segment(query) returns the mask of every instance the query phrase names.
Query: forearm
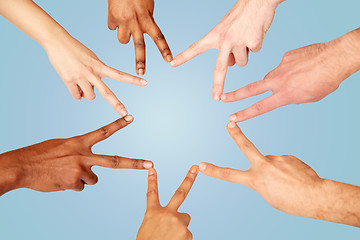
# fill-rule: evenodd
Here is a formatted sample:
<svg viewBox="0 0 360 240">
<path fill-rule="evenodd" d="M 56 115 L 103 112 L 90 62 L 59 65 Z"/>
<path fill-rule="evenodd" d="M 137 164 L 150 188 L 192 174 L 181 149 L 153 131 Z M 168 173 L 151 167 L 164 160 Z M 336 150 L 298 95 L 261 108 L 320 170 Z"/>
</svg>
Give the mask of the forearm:
<svg viewBox="0 0 360 240">
<path fill-rule="evenodd" d="M 26 34 L 42 45 L 45 49 L 48 43 L 60 37 L 69 36 L 65 29 L 63 28 L 34 2 L 30 0 L 0 0 L 0 14 L 9 21 Z"/>
<path fill-rule="evenodd" d="M 348 184 L 338 182 L 330 180 L 324 179 L 322 184 L 321 189 L 316 196 L 317 209 L 312 217 L 315 218 L 337 223 L 345 224 L 357 227 L 360 227 L 360 187 Z"/>
</svg>

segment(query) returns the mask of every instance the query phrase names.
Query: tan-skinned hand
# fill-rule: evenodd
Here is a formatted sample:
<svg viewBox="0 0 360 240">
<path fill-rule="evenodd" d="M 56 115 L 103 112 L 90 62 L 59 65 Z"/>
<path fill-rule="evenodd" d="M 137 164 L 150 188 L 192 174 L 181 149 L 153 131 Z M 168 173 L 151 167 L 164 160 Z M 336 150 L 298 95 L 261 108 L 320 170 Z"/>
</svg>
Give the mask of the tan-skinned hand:
<svg viewBox="0 0 360 240">
<path fill-rule="evenodd" d="M 199 170 L 206 175 L 226 181 L 244 185 L 256 191 L 273 207 L 288 214 L 325 220 L 360 227 L 360 188 L 356 186 L 351 185 L 320 178 L 316 172 L 306 164 L 294 156 L 264 156 L 259 151 L 245 136 L 237 125 L 231 122 L 228 125 L 227 129 L 229 133 L 251 164 L 251 167 L 245 171 L 235 169 L 219 167 L 209 163 L 199 163 Z"/>
<path fill-rule="evenodd" d="M 185 213 L 179 213 L 178 209 L 186 198 L 198 174 L 198 166 L 195 165 L 191 167 L 184 180 L 165 208 L 160 205 L 157 181 L 157 174 L 154 168 L 149 170 L 148 180 L 147 203 L 147 208 L 144 219 L 137 235 L 137 240 L 169 240 L 167 239 L 176 240 L 190 240 L 193 238 L 192 233 L 187 229 L 191 219 L 191 216 Z"/>
<path fill-rule="evenodd" d="M 90 169 L 95 166 L 118 169 L 148 169 L 153 166 L 153 162 L 138 159 L 134 159 L 116 156 L 112 156 L 93 154 L 91 149 L 93 145 L 106 139 L 119 130 L 125 127 L 133 121 L 133 117 L 129 115 L 97 130 L 83 135 L 65 139 L 54 139 L 20 149 L 5 153 L 0 155 L 0 196 L 8 191 L 19 188 L 29 188 L 37 191 L 46 192 L 60 191 L 68 189 L 78 191 L 82 191 L 85 184 L 92 185 L 97 184 L 98 178 Z"/>
<path fill-rule="evenodd" d="M 166 62 L 170 62 L 173 58 L 169 47 L 160 29 L 157 25 L 153 17 L 154 5 L 154 0 L 108 0 L 109 7 L 108 10 L 108 28 L 115 31 L 118 27 L 118 39 L 120 43 L 127 44 L 132 36 L 133 38 L 135 48 L 136 72 L 139 76 L 145 74 L 146 68 L 146 52 L 145 47 L 144 34 L 148 34 L 153 40 L 157 46 L 163 58 Z"/>
</svg>

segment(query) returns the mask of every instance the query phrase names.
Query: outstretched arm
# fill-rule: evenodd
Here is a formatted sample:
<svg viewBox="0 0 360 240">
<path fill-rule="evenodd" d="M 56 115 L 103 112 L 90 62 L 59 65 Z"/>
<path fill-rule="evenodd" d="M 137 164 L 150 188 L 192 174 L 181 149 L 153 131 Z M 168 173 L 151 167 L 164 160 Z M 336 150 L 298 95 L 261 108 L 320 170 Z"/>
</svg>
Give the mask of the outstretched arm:
<svg viewBox="0 0 360 240">
<path fill-rule="evenodd" d="M 79 100 L 83 97 L 89 100 L 95 99 L 94 87 L 96 87 L 100 93 L 113 107 L 121 116 L 126 116 L 127 112 L 123 104 L 118 100 L 116 96 L 106 85 L 101 78 L 111 78 L 118 81 L 134 84 L 140 86 L 145 86 L 147 82 L 144 80 L 119 71 L 108 66 L 101 62 L 94 53 L 78 41 L 69 35 L 66 30 L 62 27 L 43 10 L 31 0 L 0 0 L 0 14 L 25 33 L 42 45 L 46 51 L 53 66 L 62 79 L 72 95 L 75 99 Z"/>
<path fill-rule="evenodd" d="M 263 156 L 253 144 L 244 135 L 238 126 L 233 123 L 229 123 L 228 130 L 233 139 L 251 163 L 251 167 L 246 171 L 220 167 L 207 163 L 201 163 L 199 166 L 200 171 L 205 174 L 219 179 L 244 185 L 258 192 L 270 205 L 279 210 L 292 215 L 318 219 L 360 227 L 360 187 L 325 179 L 320 178 L 314 170 L 300 160 L 293 156 Z"/>
</svg>

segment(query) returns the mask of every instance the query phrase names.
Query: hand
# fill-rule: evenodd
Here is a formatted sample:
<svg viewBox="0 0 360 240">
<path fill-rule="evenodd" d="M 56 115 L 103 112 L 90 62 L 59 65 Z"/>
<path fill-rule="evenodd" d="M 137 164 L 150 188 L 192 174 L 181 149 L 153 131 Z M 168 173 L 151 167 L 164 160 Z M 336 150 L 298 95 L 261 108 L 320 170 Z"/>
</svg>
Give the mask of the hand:
<svg viewBox="0 0 360 240">
<path fill-rule="evenodd" d="M 125 44 L 129 42 L 131 34 L 133 36 L 134 46 L 135 46 L 136 64 L 136 71 L 138 75 L 144 75 L 146 68 L 145 45 L 143 33 L 147 33 L 151 37 L 157 46 L 163 58 L 166 62 L 170 62 L 172 59 L 172 55 L 164 36 L 153 18 L 154 4 L 154 0 L 109 0 L 108 21 L 108 26 L 110 30 L 115 30 L 118 26 L 118 38 L 120 43 Z"/>
<path fill-rule="evenodd" d="M 220 167 L 207 163 L 200 163 L 199 167 L 200 171 L 206 175 L 227 181 L 244 185 L 256 191 L 273 207 L 288 214 L 305 217 L 318 219 L 360 227 L 360 187 L 325 179 L 320 178 L 314 170 L 297 158 L 293 156 L 263 156 L 253 144 L 244 135 L 238 126 L 234 123 L 230 122 L 227 129 L 236 143 L 251 163 L 251 167 L 246 171 Z"/>
<path fill-rule="evenodd" d="M 230 121 L 235 122 L 241 122 L 273 110 L 282 106 L 290 104 L 297 104 L 315 102 L 320 100 L 336 90 L 343 81 L 359 69 L 359 54 L 351 50 L 356 44 L 351 44 L 348 42 L 350 35 L 346 35 L 342 38 L 325 43 L 316 44 L 287 52 L 284 56 L 279 66 L 268 74 L 264 79 L 250 84 L 233 92 L 223 94 L 220 99 L 224 102 L 234 102 L 270 91 L 274 92 L 271 96 L 264 99 L 249 107 L 230 116 Z M 359 36 L 356 41 L 359 41 Z"/>
<path fill-rule="evenodd" d="M 97 130 L 84 135 L 66 139 L 56 139 L 47 141 L 31 146 L 5 153 L 0 155 L 0 179 L 13 179 L 17 181 L 12 184 L 12 188 L 5 191 L 0 191 L 0 195 L 10 190 L 24 187 L 43 192 L 61 191 L 68 189 L 79 191 L 84 190 L 84 184 L 92 185 L 97 183 L 98 178 L 91 170 L 92 166 L 99 166 L 109 168 L 119 169 L 123 168 L 130 169 L 150 169 L 153 165 L 151 161 L 147 161 L 116 156 L 110 156 L 93 154 L 91 149 L 93 145 L 106 139 L 119 130 L 125 127 L 133 121 L 133 117 L 129 115 Z"/>
<path fill-rule="evenodd" d="M 219 50 L 219 54 L 215 65 L 213 89 L 213 99 L 219 102 L 224 86 L 225 78 L 228 66 L 233 66 L 235 63 L 239 66 L 245 66 L 248 61 L 249 48 L 252 52 L 257 52 L 261 49 L 263 40 L 273 21 L 275 10 L 279 3 L 285 0 L 238 0 L 234 7 L 230 10 L 217 26 L 204 37 L 192 45 L 182 53 L 175 57 L 170 66 L 176 67 L 186 62 L 207 50 L 215 48 Z"/>
<path fill-rule="evenodd" d="M 118 100 L 116 96 L 107 86 L 102 80 L 102 78 L 111 78 L 115 80 L 140 86 L 144 86 L 147 84 L 146 80 L 130 75 L 107 66 L 99 60 L 95 54 L 79 42 L 70 36 L 69 35 L 66 39 L 56 43 L 50 43 L 44 47 L 48 54 L 50 60 L 55 69 L 63 80 L 74 99 L 81 100 L 82 97 L 89 100 L 93 100 L 95 98 L 94 87 L 96 87 L 100 93 L 112 106 L 122 117 L 127 116 L 127 111 L 123 104 Z"/>
<path fill-rule="evenodd" d="M 198 173 L 198 166 L 192 166 L 188 172 L 186 177 L 166 207 L 160 205 L 157 182 L 157 175 L 155 169 L 150 169 L 148 179 L 147 208 L 144 219 L 137 235 L 137 240 L 154 240 L 152 239 L 160 240 L 164 239 L 165 240 L 171 239 L 172 240 L 189 240 L 193 238 L 191 233 L 187 228 L 190 222 L 191 218 L 187 213 L 179 213 L 178 209 L 186 198 L 195 180 Z"/>
<path fill-rule="evenodd" d="M 206 175 L 227 181 L 244 185 L 258 192 L 270 205 L 279 210 L 292 215 L 310 217 L 314 217 L 319 205 L 317 201 L 321 199 L 320 195 L 323 185 L 323 180 L 318 176 L 314 170 L 294 156 L 263 156 L 258 150 L 244 135 L 238 126 L 233 123 L 229 123 L 228 130 L 233 139 L 251 163 L 250 169 L 246 171 L 242 171 L 233 169 L 220 167 L 207 163 L 201 163 L 199 166 L 200 171 Z"/>
</svg>

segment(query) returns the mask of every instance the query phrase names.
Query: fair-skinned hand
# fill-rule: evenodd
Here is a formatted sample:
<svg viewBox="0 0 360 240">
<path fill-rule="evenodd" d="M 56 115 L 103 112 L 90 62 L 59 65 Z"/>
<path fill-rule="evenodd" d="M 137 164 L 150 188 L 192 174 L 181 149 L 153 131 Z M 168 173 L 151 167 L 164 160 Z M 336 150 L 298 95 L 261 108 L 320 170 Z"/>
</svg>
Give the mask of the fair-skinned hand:
<svg viewBox="0 0 360 240">
<path fill-rule="evenodd" d="M 100 61 L 94 53 L 78 41 L 70 36 L 65 39 L 67 40 L 55 41 L 47 44 L 45 48 L 48 54 L 50 60 L 55 69 L 64 82 L 74 99 L 80 100 L 83 97 L 88 100 L 92 100 L 96 98 L 94 88 L 95 86 L 99 92 L 121 116 L 127 116 L 127 111 L 124 105 L 120 102 L 116 96 L 102 80 L 104 78 L 110 78 L 122 82 L 129 83 L 140 86 L 144 86 L 147 84 L 146 80 L 128 74 L 109 67 Z"/>
<path fill-rule="evenodd" d="M 233 66 L 235 63 L 239 66 L 246 66 L 248 59 L 249 49 L 254 52 L 258 52 L 262 47 L 262 43 L 265 36 L 272 23 L 274 16 L 276 7 L 285 0 L 238 0 L 234 7 L 230 10 L 217 26 L 204 37 L 192 45 L 182 53 L 175 57 L 170 64 L 174 67 L 181 65 L 200 54 L 208 50 L 216 48 L 219 52 L 215 67 L 213 87 L 213 99 L 219 101 L 224 88 L 224 84 L 228 66 Z"/>
<path fill-rule="evenodd" d="M 186 198 L 195 180 L 198 173 L 198 166 L 194 165 L 190 169 L 186 177 L 166 207 L 162 207 L 160 204 L 157 182 L 157 174 L 155 169 L 150 169 L 148 179 L 147 204 L 147 208 L 144 219 L 137 235 L 137 240 L 169 240 L 167 239 L 176 240 L 189 240 L 193 239 L 192 233 L 187 229 L 191 219 L 191 216 L 185 213 L 179 213 L 178 209 Z"/>
<path fill-rule="evenodd" d="M 109 67 L 99 60 L 94 53 L 74 38 L 60 25 L 35 3 L 31 0 L 0 0 L 0 14 L 29 36 L 38 42 L 46 51 L 51 62 L 55 69 L 62 79 L 72 95 L 75 99 L 79 100 L 83 97 L 89 100 L 95 99 L 94 86 L 100 93 L 112 106 L 123 117 L 127 115 L 127 111 L 124 106 L 102 80 L 104 78 L 110 78 L 115 80 L 140 86 L 144 86 L 147 84 L 146 80 L 128 74 Z"/>
<path fill-rule="evenodd" d="M 134 159 L 116 156 L 112 156 L 93 154 L 91 149 L 93 145 L 106 139 L 119 130 L 125 127 L 133 121 L 133 117 L 129 115 L 97 130 L 84 135 L 65 139 L 54 139 L 20 149 L 5 153 L 0 155 L 0 196 L 8 191 L 19 188 L 29 188 L 37 191 L 46 192 L 60 191 L 69 189 L 81 192 L 84 188 L 84 184 L 93 185 L 97 183 L 98 177 L 92 172 L 91 167 L 96 166 L 118 169 L 124 168 L 129 169 L 148 169 L 153 166 L 153 162 L 138 159 Z"/>
<path fill-rule="evenodd" d="M 241 100 L 264 93 L 268 91 L 272 91 L 272 95 L 256 103 L 248 108 L 238 112 L 230 116 L 230 121 L 235 122 L 241 122 L 289 104 L 300 104 L 304 103 L 317 102 L 336 90 L 342 82 L 352 74 L 360 69 L 360 51 L 353 46 L 359 45 L 360 37 L 360 30 L 356 30 L 338 39 L 325 43 L 315 44 L 287 52 L 284 56 L 279 66 L 266 75 L 264 79 L 250 84 L 238 90 L 221 95 L 222 102 L 232 102 Z"/>
<path fill-rule="evenodd" d="M 154 0 L 109 0 L 108 19 L 108 26 L 110 30 L 116 30 L 118 27 L 118 39 L 120 43 L 127 44 L 132 36 L 133 38 L 135 48 L 136 68 L 137 75 L 143 75 L 146 70 L 146 55 L 144 37 L 145 32 L 151 37 L 157 46 L 163 58 L 166 62 L 170 62 L 172 59 L 172 54 L 163 34 L 153 18 L 154 4 Z"/>
<path fill-rule="evenodd" d="M 320 178 L 315 171 L 303 162 L 294 156 L 263 156 L 255 146 L 245 136 L 240 129 L 235 123 L 231 122 L 227 128 L 231 136 L 244 154 L 250 162 L 251 166 L 248 170 L 244 171 L 228 168 L 219 167 L 208 163 L 200 163 L 199 167 L 200 171 L 206 175 L 227 181 L 244 185 L 256 191 L 273 207 L 279 210 L 292 215 L 314 218 L 357 226 L 360 226 L 360 188 L 355 186 Z"/>
</svg>

